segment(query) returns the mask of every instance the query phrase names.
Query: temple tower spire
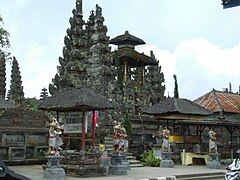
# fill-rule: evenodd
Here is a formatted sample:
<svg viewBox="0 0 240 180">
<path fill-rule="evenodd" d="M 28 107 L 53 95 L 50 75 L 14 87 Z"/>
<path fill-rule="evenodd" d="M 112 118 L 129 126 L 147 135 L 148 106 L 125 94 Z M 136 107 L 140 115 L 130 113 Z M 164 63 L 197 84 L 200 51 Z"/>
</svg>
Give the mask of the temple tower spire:
<svg viewBox="0 0 240 180">
<path fill-rule="evenodd" d="M 76 3 L 76 8 L 77 14 L 83 15 L 83 13 L 82 6 L 83 8 L 82 4 L 82 0 L 77 0 Z"/>
<path fill-rule="evenodd" d="M 73 87 L 77 87 L 77 88 L 81 87 L 86 86 L 88 76 L 86 69 L 87 68 L 88 44 L 84 27 L 86 22 L 83 20 L 82 7 L 82 0 L 76 0 L 76 5 L 72 12 L 73 16 L 69 18 L 70 28 L 67 29 L 67 34 L 64 38 L 64 42 L 65 46 L 63 48 L 63 57 L 59 57 L 60 66 L 58 66 L 58 72 L 52 80 L 53 84 L 49 84 L 49 92 L 53 95 L 57 91 L 63 88 Z"/>
<path fill-rule="evenodd" d="M 20 69 L 19 70 L 19 65 L 15 57 L 13 57 L 12 65 L 11 76 L 10 93 L 10 100 L 13 100 L 15 104 L 16 105 L 17 105 L 21 104 L 24 99 L 24 95 L 22 83 Z"/>
<path fill-rule="evenodd" d="M 0 53 L 0 97 L 1 95 L 3 99 L 5 99 L 6 89 L 6 62 L 5 55 L 2 53 Z"/>
</svg>

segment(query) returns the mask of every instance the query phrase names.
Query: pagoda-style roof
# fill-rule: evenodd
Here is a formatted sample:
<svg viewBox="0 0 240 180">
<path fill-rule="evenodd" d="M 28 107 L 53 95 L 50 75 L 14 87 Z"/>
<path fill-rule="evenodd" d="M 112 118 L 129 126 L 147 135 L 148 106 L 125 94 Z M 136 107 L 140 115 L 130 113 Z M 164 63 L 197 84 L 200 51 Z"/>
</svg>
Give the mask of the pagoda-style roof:
<svg viewBox="0 0 240 180">
<path fill-rule="evenodd" d="M 128 66 L 137 67 L 145 66 L 150 65 L 157 65 L 157 61 L 154 60 L 148 56 L 142 53 L 140 53 L 132 49 L 128 48 L 122 48 L 112 52 L 113 59 L 115 64 L 116 64 L 116 61 L 119 60 L 119 64 L 122 66 L 127 59 L 127 62 Z"/>
<path fill-rule="evenodd" d="M 118 36 L 110 40 L 110 44 L 119 45 L 123 45 L 127 44 L 132 45 L 137 45 L 146 44 L 143 40 L 134 36 L 128 33 L 130 32 L 126 31 L 125 30 L 125 34 L 121 35 Z"/>
<path fill-rule="evenodd" d="M 218 91 L 214 89 L 213 90 L 195 100 L 194 102 L 216 113 L 223 111 L 229 113 L 235 113 L 240 114 L 240 94 L 236 93 L 229 92 L 225 91 Z"/>
<path fill-rule="evenodd" d="M 11 109 L 17 107 L 14 105 L 15 104 L 11 102 L 6 100 L 1 97 L 0 98 L 0 109 Z"/>
<path fill-rule="evenodd" d="M 88 88 L 82 88 L 80 89 L 63 89 L 56 93 L 52 96 L 48 98 L 45 99 L 40 106 L 39 109 L 44 110 L 61 112 L 82 111 L 89 111 L 100 110 L 109 109 L 113 108 L 113 106 L 109 100 L 104 96 L 95 92 L 92 90 Z"/>
<path fill-rule="evenodd" d="M 188 115 L 201 115 L 205 116 L 213 114 L 211 111 L 189 100 L 181 98 L 165 98 L 164 100 L 150 107 L 146 108 L 143 109 L 143 112 L 147 114 L 154 115 L 169 114 L 176 113 Z"/>
</svg>

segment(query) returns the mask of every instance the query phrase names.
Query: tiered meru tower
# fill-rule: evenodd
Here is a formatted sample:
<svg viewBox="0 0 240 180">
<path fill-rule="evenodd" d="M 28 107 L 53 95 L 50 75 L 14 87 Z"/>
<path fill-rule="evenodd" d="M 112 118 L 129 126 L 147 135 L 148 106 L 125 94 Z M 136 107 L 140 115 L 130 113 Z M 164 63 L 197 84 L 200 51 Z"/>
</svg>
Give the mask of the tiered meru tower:
<svg viewBox="0 0 240 180">
<path fill-rule="evenodd" d="M 152 52 L 150 57 L 135 51 L 135 46 L 145 44 L 144 41 L 126 32 L 125 34 L 118 36 L 110 41 L 107 35 L 107 28 L 104 24 L 104 19 L 102 15 L 102 10 L 97 4 L 95 11 L 91 11 L 89 18 L 87 22 L 83 21 L 82 8 L 82 0 L 76 0 L 76 8 L 72 10 L 73 16 L 69 20 L 70 24 L 70 28 L 67 29 L 67 34 L 64 39 L 63 57 L 59 57 L 60 66 L 58 66 L 58 72 L 52 80 L 53 83 L 49 85 L 49 91 L 52 95 L 57 91 L 63 88 L 74 87 L 78 88 L 83 87 L 87 87 L 92 89 L 98 93 L 101 93 L 116 103 L 116 111 L 112 114 L 114 117 L 119 119 L 125 111 L 135 115 L 141 107 L 160 101 L 164 96 L 165 87 L 164 84 L 164 76 Z M 118 49 L 112 52 L 109 43 L 118 46 Z"/>
<path fill-rule="evenodd" d="M 85 87 L 89 87 L 98 92 L 103 94 L 108 97 L 112 96 L 111 95 L 111 85 L 114 78 L 114 70 L 112 65 L 112 61 L 110 57 L 111 50 L 109 46 L 109 37 L 106 35 L 107 31 L 107 27 L 103 25 L 104 19 L 102 16 L 102 11 L 100 7 L 96 4 L 96 12 L 92 11 L 86 24 L 83 19 L 82 10 L 82 0 L 76 0 L 76 8 L 72 10 L 73 16 L 69 20 L 70 24 L 70 28 L 67 29 L 67 35 L 64 39 L 65 46 L 63 49 L 63 57 L 59 57 L 60 66 L 58 66 L 58 72 L 52 82 L 54 83 L 49 85 L 49 91 L 52 95 L 57 91 L 63 88 L 76 87 L 76 88 Z"/>
<path fill-rule="evenodd" d="M 159 72 L 162 70 L 158 66 L 158 62 L 151 51 L 151 57 L 147 56 L 142 53 L 135 51 L 135 46 L 145 44 L 143 40 L 136 37 L 130 34 L 127 30 L 124 34 L 116 37 L 110 40 L 110 44 L 118 45 L 118 50 L 112 52 L 112 56 L 114 65 L 116 69 L 117 78 L 120 83 L 119 85 L 115 84 L 116 90 L 120 90 L 123 97 L 123 101 L 127 110 L 128 108 L 128 113 L 135 114 L 139 112 L 139 108 L 156 102 L 162 99 L 164 94 L 165 86 L 163 86 L 164 78 L 163 73 Z"/>
</svg>

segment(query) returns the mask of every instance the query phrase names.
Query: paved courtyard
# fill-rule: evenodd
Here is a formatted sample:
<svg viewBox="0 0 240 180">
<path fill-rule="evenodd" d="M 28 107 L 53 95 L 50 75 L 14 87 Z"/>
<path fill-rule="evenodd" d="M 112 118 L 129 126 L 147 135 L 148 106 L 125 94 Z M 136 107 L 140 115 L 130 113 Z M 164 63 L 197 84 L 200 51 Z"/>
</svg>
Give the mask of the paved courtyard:
<svg viewBox="0 0 240 180">
<path fill-rule="evenodd" d="M 97 177 L 88 177 L 83 179 L 94 180 L 123 180 L 121 179 L 130 180 L 149 179 L 159 177 L 173 176 L 177 175 L 196 174 L 205 173 L 226 172 L 224 166 L 220 169 L 209 169 L 205 166 L 189 166 L 175 165 L 175 167 L 173 168 L 150 167 L 145 167 L 133 168 L 129 170 L 127 175 L 121 176 L 112 176 L 112 175 Z M 33 180 L 38 180 L 43 179 L 43 171 L 41 167 L 41 165 L 31 165 L 29 166 L 8 166 L 9 168 L 17 173 L 24 175 Z M 66 180 L 72 180 L 79 179 L 79 177 L 72 177 L 66 176 Z"/>
</svg>

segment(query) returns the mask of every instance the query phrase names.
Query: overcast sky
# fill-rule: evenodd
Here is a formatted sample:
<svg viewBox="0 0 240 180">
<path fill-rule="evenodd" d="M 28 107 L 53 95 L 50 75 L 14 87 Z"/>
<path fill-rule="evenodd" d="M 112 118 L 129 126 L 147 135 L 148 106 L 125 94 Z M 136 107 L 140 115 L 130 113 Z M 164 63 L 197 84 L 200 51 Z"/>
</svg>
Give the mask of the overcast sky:
<svg viewBox="0 0 240 180">
<path fill-rule="evenodd" d="M 240 76 L 240 7 L 236 7 L 228 9 L 223 9 L 220 0 L 112 0 L 83 0 L 83 19 L 87 21 L 91 10 L 95 9 L 97 3 L 102 9 L 108 31 L 107 35 L 111 38 L 121 34 L 128 30 L 130 34 L 134 35 L 144 40 L 147 43 L 138 47 L 137 50 L 149 55 L 152 49 L 161 66 L 165 77 L 166 90 L 165 95 L 173 96 L 174 86 L 173 74 L 177 75 L 180 97 L 194 100 L 213 89 L 220 90 L 224 88 L 229 88 L 229 83 L 231 82 L 233 92 L 239 92 Z M 0 13 L 4 21 L 4 28 L 10 33 L 11 53 L 18 60 L 23 82 L 25 97 L 34 97 L 39 98 L 41 89 L 48 86 L 57 71 L 58 57 L 62 55 L 63 41 L 66 34 L 66 29 L 70 27 L 69 18 L 72 17 L 72 9 L 75 8 L 75 0 L 1 0 Z M 8 76 L 11 66 L 8 62 L 7 72 Z M 8 77 L 7 82 L 9 87 L 10 77 Z"/>
</svg>

